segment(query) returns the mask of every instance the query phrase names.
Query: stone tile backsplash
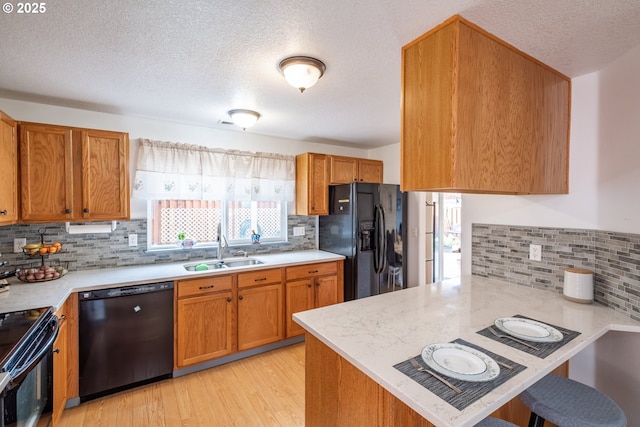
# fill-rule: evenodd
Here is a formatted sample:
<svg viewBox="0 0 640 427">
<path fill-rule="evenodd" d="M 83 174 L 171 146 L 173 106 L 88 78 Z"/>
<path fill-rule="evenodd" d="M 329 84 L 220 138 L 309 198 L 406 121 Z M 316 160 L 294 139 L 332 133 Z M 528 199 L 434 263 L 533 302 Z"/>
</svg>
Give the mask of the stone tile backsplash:
<svg viewBox="0 0 640 427">
<path fill-rule="evenodd" d="M 30 258 L 22 254 L 13 254 L 13 239 L 25 237 L 28 242 L 37 242 L 40 238 L 39 229 L 45 229 L 45 241 L 51 243 L 59 240 L 63 245 L 63 252 L 49 255 L 48 264 L 67 266 L 71 271 L 78 270 L 173 262 L 184 262 L 206 258 L 214 258 L 217 254 L 217 249 L 193 249 L 146 252 L 147 236 L 147 219 L 139 219 L 128 221 L 118 221 L 116 230 L 108 234 L 66 234 L 64 223 L 20 224 L 0 227 L 0 261 L 8 261 L 11 267 L 27 267 L 40 265 L 41 261 L 40 257 Z M 289 215 L 288 220 L 288 242 L 230 247 L 230 251 L 245 250 L 251 255 L 280 252 L 316 249 L 315 217 Z M 128 234 L 137 233 L 138 247 L 128 247 Z M 305 236 L 293 236 L 293 227 L 305 226 Z"/>
<path fill-rule="evenodd" d="M 519 285 L 551 289 L 562 294 L 565 268 L 578 267 L 594 270 L 595 300 L 640 321 L 640 235 L 594 230 L 502 225 L 472 224 L 472 274 L 484 277 L 492 277 Z M 529 260 L 529 244 L 538 244 L 542 246 L 542 262 Z"/>
</svg>

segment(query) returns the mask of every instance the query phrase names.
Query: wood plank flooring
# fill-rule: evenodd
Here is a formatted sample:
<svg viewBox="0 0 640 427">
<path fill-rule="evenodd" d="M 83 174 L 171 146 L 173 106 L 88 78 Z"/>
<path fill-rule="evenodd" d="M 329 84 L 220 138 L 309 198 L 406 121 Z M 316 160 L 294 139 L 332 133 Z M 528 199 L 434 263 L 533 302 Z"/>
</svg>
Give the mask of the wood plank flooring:
<svg viewBox="0 0 640 427">
<path fill-rule="evenodd" d="M 152 384 L 84 403 L 77 407 L 65 410 L 59 427 L 78 427 L 82 426 L 101 427 L 213 427 L 232 426 L 236 427 L 283 426 L 289 427 L 304 426 L 304 342 L 181 377 Z"/>
</svg>

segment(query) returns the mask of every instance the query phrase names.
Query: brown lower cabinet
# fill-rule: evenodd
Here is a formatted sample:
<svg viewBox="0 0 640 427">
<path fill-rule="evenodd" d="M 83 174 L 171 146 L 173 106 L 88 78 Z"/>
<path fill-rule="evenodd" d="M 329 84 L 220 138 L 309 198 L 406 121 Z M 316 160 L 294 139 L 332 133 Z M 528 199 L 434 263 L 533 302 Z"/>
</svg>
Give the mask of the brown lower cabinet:
<svg viewBox="0 0 640 427">
<path fill-rule="evenodd" d="M 63 305 L 55 314 L 59 319 L 59 330 L 58 335 L 53 345 L 53 385 L 52 408 L 52 425 L 55 427 L 59 422 L 68 399 L 79 396 L 78 387 L 78 351 L 77 294 L 72 294 Z"/>
<path fill-rule="evenodd" d="M 176 367 L 184 367 L 234 353 L 236 349 L 236 307 L 234 299 L 233 283 L 236 278 L 232 275 L 227 275 L 178 281 L 175 292 L 177 296 L 176 311 L 176 338 L 175 361 Z"/>
<path fill-rule="evenodd" d="M 284 287 L 282 281 L 283 269 L 278 268 L 238 274 L 238 351 L 241 351 L 283 340 L 284 336 Z"/>
<path fill-rule="evenodd" d="M 286 271 L 286 334 L 287 338 L 303 334 L 305 330 L 292 319 L 294 313 L 338 303 L 343 301 L 343 261 L 288 267 Z"/>
</svg>

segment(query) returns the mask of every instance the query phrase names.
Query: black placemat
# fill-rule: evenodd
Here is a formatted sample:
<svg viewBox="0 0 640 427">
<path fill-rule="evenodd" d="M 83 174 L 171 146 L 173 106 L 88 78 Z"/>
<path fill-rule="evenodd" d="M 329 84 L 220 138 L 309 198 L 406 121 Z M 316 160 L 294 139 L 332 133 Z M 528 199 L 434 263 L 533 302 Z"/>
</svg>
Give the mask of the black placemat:
<svg viewBox="0 0 640 427">
<path fill-rule="evenodd" d="M 504 344 L 522 351 L 536 356 L 543 359 L 545 358 L 581 334 L 580 332 L 575 331 L 545 322 L 541 322 L 558 329 L 563 335 L 563 339 L 560 341 L 551 343 L 527 342 L 532 345 L 538 348 L 538 351 L 519 343 L 509 338 L 499 338 L 492 334 L 488 327 L 476 332 L 479 334 Z M 499 330 L 495 325 L 490 325 L 494 330 L 500 334 L 505 335 L 509 335 Z M 515 315 L 514 317 L 532 320 L 540 322 L 541 321 L 520 315 Z"/>
<path fill-rule="evenodd" d="M 418 371 L 412 365 L 409 359 L 395 365 L 394 367 L 457 409 L 462 410 L 471 404 L 484 396 L 525 369 L 526 367 L 489 351 L 479 346 L 470 343 L 461 339 L 457 339 L 451 342 L 468 346 L 484 353 L 491 357 L 495 360 L 506 364 L 512 366 L 512 369 L 508 369 L 500 365 L 500 374 L 494 380 L 483 382 L 470 382 L 456 379 L 442 375 L 446 379 L 452 384 L 460 389 L 462 392 L 458 394 L 428 373 Z M 428 368 L 422 359 L 420 354 L 414 357 L 423 367 Z"/>
</svg>

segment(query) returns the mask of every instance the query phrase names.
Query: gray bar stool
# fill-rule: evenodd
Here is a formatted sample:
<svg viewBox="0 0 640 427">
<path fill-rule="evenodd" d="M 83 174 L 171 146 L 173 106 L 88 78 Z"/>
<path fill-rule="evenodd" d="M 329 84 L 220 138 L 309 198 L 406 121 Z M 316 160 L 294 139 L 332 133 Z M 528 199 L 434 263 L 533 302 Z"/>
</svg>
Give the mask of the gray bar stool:
<svg viewBox="0 0 640 427">
<path fill-rule="evenodd" d="M 492 418 L 486 418 L 474 426 L 475 427 L 518 427 L 518 426 L 509 422 L 500 419 Z"/>
<path fill-rule="evenodd" d="M 552 374 L 548 374 L 519 395 L 520 400 L 532 411 L 528 427 L 542 427 L 546 419 L 561 427 L 625 427 L 627 423 L 626 417 L 618 405 L 607 396 L 591 387 L 570 379 Z"/>
</svg>

